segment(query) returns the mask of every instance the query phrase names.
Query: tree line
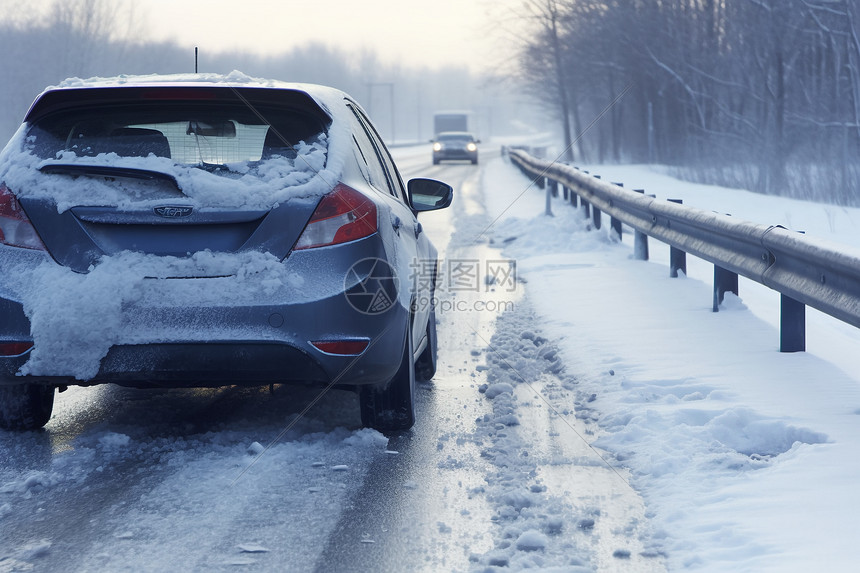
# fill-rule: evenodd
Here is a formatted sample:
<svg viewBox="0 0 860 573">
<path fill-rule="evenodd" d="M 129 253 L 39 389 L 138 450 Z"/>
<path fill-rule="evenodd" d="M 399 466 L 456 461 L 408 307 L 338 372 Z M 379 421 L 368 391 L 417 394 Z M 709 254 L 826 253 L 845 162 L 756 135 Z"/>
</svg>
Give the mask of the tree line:
<svg viewBox="0 0 860 573">
<path fill-rule="evenodd" d="M 625 161 L 659 163 L 696 180 L 843 204 L 858 204 L 860 127 L 860 0 L 525 0 L 511 15 L 517 22 L 529 22 L 529 33 L 519 35 L 515 74 L 555 117 L 564 135 L 568 159 L 578 161 Z"/>
<path fill-rule="evenodd" d="M 7 19 L 0 23 L 0 36 L 3 40 L 3 55 L 0 62 L 0 147 L 16 130 L 33 100 L 46 86 L 56 85 L 67 78 L 111 77 L 116 75 L 193 73 L 195 64 L 194 49 L 171 42 L 141 42 L 140 38 L 145 36 L 145 17 L 134 11 L 133 3 L 121 3 L 110 0 L 79 0 L 72 2 L 57 0 L 51 4 L 46 15 L 30 16 L 18 5 L 15 9 L 23 15 L 17 19 Z M 348 51 L 319 43 L 285 47 L 284 52 L 265 56 L 241 52 L 211 53 L 201 48 L 198 65 L 200 72 L 228 73 L 237 69 L 251 76 L 294 82 L 316 83 L 339 88 L 356 98 L 372 116 L 385 141 L 428 141 L 432 136 L 432 115 L 437 109 L 469 109 L 494 119 L 493 131 L 504 132 L 503 117 L 518 115 L 512 111 L 518 102 L 511 99 L 497 86 L 477 77 L 463 65 L 438 69 L 414 68 L 381 61 L 376 53 Z M 1 5 L 9 14 L 13 8 L 13 0 Z"/>
</svg>

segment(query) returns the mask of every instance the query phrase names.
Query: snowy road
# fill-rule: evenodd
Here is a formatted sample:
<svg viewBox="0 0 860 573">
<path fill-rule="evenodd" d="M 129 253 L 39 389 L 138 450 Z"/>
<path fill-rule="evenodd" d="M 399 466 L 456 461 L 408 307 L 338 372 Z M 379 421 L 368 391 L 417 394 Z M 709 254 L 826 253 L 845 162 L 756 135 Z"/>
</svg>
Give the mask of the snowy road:
<svg viewBox="0 0 860 573">
<path fill-rule="evenodd" d="M 271 395 L 268 388 L 173 391 L 139 391 L 111 387 L 73 388 L 58 396 L 54 416 L 44 431 L 16 435 L 0 432 L 0 571 L 473 571 L 563 567 L 565 571 L 664 571 L 663 559 L 651 543 L 644 507 L 622 471 L 611 468 L 586 442 L 589 433 L 587 399 L 575 393 L 575 373 L 566 371 L 552 343 L 542 336 L 529 302 L 527 283 L 495 282 L 482 279 L 477 290 L 441 288 L 439 318 L 440 369 L 432 382 L 419 385 L 417 426 L 409 433 L 387 436 L 360 428 L 355 395 L 331 390 L 300 419 L 299 414 L 317 395 L 318 389 L 278 386 Z M 428 176 L 452 183 L 458 195 L 453 209 L 422 216 L 422 224 L 440 251 L 440 258 L 455 265 L 477 262 L 481 277 L 505 259 L 480 232 L 492 222 L 484 206 L 481 170 L 494 154 L 488 149 L 477 167 L 466 164 L 431 166 L 428 153 L 398 157 L 405 177 Z"/>
</svg>

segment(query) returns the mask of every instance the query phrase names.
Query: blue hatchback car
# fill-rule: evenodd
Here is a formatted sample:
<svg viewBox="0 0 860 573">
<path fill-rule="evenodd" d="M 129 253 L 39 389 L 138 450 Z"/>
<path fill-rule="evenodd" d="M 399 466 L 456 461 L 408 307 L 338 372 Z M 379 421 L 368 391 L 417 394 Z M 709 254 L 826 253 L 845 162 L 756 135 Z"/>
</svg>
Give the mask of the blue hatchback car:
<svg viewBox="0 0 860 573">
<path fill-rule="evenodd" d="M 437 254 L 416 217 L 420 212 L 446 208 L 452 201 L 452 187 L 430 179 L 412 179 L 405 185 L 386 147 L 364 111 L 349 95 L 327 87 L 252 79 L 236 72 L 230 75 L 150 76 L 70 81 L 39 94 L 19 130 L 0 155 L 0 428 L 25 430 L 41 427 L 49 420 L 57 387 L 111 383 L 133 387 L 202 387 L 307 383 L 358 390 L 363 424 L 382 430 L 402 430 L 414 425 L 414 377 L 432 378 L 436 362 L 436 327 L 432 302 Z"/>
</svg>

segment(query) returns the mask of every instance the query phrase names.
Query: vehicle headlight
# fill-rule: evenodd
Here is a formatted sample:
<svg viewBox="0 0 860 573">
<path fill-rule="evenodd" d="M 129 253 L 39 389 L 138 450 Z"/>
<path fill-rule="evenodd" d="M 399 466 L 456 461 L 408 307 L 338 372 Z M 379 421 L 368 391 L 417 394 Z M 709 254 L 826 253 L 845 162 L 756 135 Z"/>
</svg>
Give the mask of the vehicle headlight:
<svg viewBox="0 0 860 573">
<path fill-rule="evenodd" d="M 433 150 L 436 151 L 440 151 L 442 148 L 442 144 L 438 142 L 435 142 L 433 145 Z"/>
<path fill-rule="evenodd" d="M 471 142 L 470 141 L 467 145 L 467 150 L 471 152 L 473 152 L 477 150 L 477 147 L 475 143 Z"/>
</svg>

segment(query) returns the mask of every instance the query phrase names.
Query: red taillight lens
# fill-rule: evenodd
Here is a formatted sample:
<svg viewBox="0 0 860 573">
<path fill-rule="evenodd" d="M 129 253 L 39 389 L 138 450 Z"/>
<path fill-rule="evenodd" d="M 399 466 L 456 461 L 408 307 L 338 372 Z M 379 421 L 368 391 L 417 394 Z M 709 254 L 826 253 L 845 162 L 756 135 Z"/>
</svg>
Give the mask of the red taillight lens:
<svg viewBox="0 0 860 573">
<path fill-rule="evenodd" d="M 298 250 L 345 243 L 371 235 L 377 231 L 377 209 L 372 200 L 354 189 L 343 184 L 338 184 L 333 190 L 322 198 L 294 248 Z"/>
<path fill-rule="evenodd" d="M 13 246 L 31 249 L 46 250 L 29 219 L 12 193 L 4 184 L 0 183 L 0 243 Z"/>
<path fill-rule="evenodd" d="M 312 341 L 311 344 L 318 349 L 325 353 L 339 355 L 359 355 L 369 346 L 369 339 L 351 339 L 349 340 L 340 340 Z"/>
<path fill-rule="evenodd" d="M 0 342 L 0 356 L 7 357 L 18 356 L 25 353 L 34 346 L 33 342 Z"/>
</svg>

